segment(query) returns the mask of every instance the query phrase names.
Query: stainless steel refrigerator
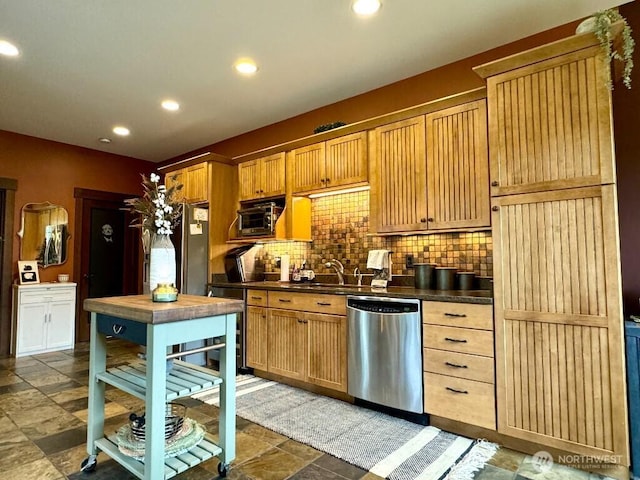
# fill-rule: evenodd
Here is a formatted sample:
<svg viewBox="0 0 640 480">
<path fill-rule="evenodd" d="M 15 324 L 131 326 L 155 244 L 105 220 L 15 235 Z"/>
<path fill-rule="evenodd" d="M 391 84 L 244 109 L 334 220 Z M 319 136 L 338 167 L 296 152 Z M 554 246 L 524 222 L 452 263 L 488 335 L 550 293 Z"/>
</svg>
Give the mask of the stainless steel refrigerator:
<svg viewBox="0 0 640 480">
<path fill-rule="evenodd" d="M 207 295 L 209 255 L 209 216 L 208 204 L 196 205 L 184 204 L 181 223 L 176 248 L 178 283 L 179 292 L 183 294 L 202 295 Z"/>
<path fill-rule="evenodd" d="M 175 240 L 177 268 L 177 287 L 181 294 L 206 295 L 207 291 L 209 258 L 209 210 L 207 204 L 192 205 L 183 203 L 183 212 L 179 232 L 175 232 L 176 242 Z M 197 353 L 185 356 L 182 360 L 199 365 L 206 365 L 207 361 L 205 353 Z M 180 345 L 180 350 L 184 351 L 204 346 L 204 340 Z"/>
</svg>

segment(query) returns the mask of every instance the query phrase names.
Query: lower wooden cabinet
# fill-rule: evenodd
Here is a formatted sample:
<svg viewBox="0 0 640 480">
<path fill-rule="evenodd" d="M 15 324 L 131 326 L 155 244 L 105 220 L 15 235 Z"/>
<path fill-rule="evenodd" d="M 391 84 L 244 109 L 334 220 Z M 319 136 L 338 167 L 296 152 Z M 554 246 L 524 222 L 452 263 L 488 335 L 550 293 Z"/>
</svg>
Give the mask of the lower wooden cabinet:
<svg viewBox="0 0 640 480">
<path fill-rule="evenodd" d="M 424 404 L 426 413 L 494 430 L 496 429 L 496 413 L 493 320 L 493 309 L 491 305 L 462 304 L 439 302 L 423 302 L 423 336 Z"/>
<path fill-rule="evenodd" d="M 249 290 L 247 297 L 247 364 L 251 367 L 296 380 L 342 392 L 347 392 L 347 336 L 345 296 L 304 294 L 272 291 Z M 264 308 L 268 304 L 272 308 Z"/>
<path fill-rule="evenodd" d="M 267 353 L 268 337 L 267 309 L 261 307 L 247 306 L 246 321 L 246 357 L 247 365 L 251 367 L 263 370 L 267 370 Z"/>
</svg>

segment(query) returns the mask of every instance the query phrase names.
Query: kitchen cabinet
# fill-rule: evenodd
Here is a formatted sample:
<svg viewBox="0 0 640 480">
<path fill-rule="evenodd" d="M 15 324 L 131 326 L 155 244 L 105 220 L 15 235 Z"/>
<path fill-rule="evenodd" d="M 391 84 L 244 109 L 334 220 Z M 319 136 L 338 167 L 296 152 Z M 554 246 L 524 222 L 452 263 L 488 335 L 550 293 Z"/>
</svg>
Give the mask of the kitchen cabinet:
<svg viewBox="0 0 640 480">
<path fill-rule="evenodd" d="M 617 206 L 611 125 L 611 99 L 605 84 L 609 69 L 593 33 L 569 38 L 476 68 L 487 79 L 494 258 L 494 278 L 498 431 L 503 434 L 574 453 L 603 458 L 624 468 L 629 462 L 629 450 Z"/>
<path fill-rule="evenodd" d="M 445 109 L 426 115 L 427 174 L 427 226 L 429 230 L 486 227 L 490 226 L 489 183 L 489 167 L 487 141 L 487 123 L 486 100 L 479 100 L 473 102 Z"/>
<path fill-rule="evenodd" d="M 319 295 L 289 292 L 249 290 L 247 298 L 248 307 L 247 344 L 248 364 L 259 370 L 264 370 L 277 375 L 342 392 L 347 392 L 347 344 L 346 297 L 338 295 Z M 265 346 L 267 362 L 264 367 L 264 352 Z M 250 363 L 249 358 L 257 359 Z M 255 338 L 256 331 L 260 338 Z"/>
<path fill-rule="evenodd" d="M 376 233 L 412 233 L 490 227 L 486 103 L 483 99 L 441 109 L 418 117 L 375 128 L 371 136 L 371 225 Z"/>
<path fill-rule="evenodd" d="M 247 290 L 246 325 L 246 357 L 248 366 L 261 370 L 267 370 L 267 349 L 269 340 L 268 336 L 267 301 L 267 292 L 259 290 Z"/>
<path fill-rule="evenodd" d="M 17 357 L 74 348 L 75 328 L 75 309 L 76 283 L 44 283 L 31 285 L 13 285 L 13 353 Z"/>
<path fill-rule="evenodd" d="M 388 233 L 425 230 L 428 228 L 427 219 L 426 192 L 427 188 L 426 169 L 425 117 L 423 115 L 379 127 L 372 131 L 370 149 L 372 156 L 370 170 L 371 192 L 370 190 L 371 225 L 376 233 Z"/>
<path fill-rule="evenodd" d="M 183 168 L 165 173 L 165 186 L 170 189 L 172 186 L 182 184 L 183 188 L 178 191 L 177 199 L 190 203 L 201 203 L 208 202 L 209 198 L 209 181 L 208 164 L 206 161 Z"/>
<path fill-rule="evenodd" d="M 293 194 L 308 193 L 326 189 L 366 184 L 368 178 L 367 143 L 367 132 L 359 132 L 323 142 L 296 149 L 289 152 L 288 157 L 287 175 L 291 183 L 291 190 Z"/>
<path fill-rule="evenodd" d="M 434 415 L 493 430 L 496 430 L 494 358 L 493 310 L 491 305 L 462 304 L 439 302 L 423 302 L 423 340 L 424 404 L 425 412 Z"/>
<path fill-rule="evenodd" d="M 251 200 L 282 195 L 285 195 L 285 153 L 283 152 L 249 161 L 238 164 L 239 192 L 240 201 Z"/>
</svg>

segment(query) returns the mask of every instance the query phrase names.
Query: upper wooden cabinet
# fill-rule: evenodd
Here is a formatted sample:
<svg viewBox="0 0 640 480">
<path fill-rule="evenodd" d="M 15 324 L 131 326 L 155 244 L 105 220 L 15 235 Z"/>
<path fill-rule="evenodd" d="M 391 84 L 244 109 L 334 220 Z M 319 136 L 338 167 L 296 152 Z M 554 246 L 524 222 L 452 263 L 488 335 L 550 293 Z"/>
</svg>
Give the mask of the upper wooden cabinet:
<svg viewBox="0 0 640 480">
<path fill-rule="evenodd" d="M 500 195 L 542 191 L 553 189 L 595 185 L 614 182 L 615 174 L 613 144 L 611 97 L 606 85 L 601 66 L 605 63 L 599 45 L 569 52 L 503 72 L 487 78 L 487 90 L 492 128 L 490 139 L 491 165 L 491 195 Z"/>
<path fill-rule="evenodd" d="M 306 193 L 329 188 L 343 187 L 348 185 L 363 184 L 367 182 L 367 132 L 359 132 L 290 151 L 288 155 L 287 175 L 290 180 L 292 194 Z"/>
<path fill-rule="evenodd" d="M 371 164 L 371 224 L 377 233 L 435 231 L 485 227 L 490 226 L 486 105 L 485 100 L 478 100 L 377 128 L 370 137 L 372 157 Z"/>
<path fill-rule="evenodd" d="M 285 194 L 285 153 L 284 152 L 238 164 L 239 190 L 240 201 L 271 197 Z"/>
<path fill-rule="evenodd" d="M 487 145 L 487 127 L 486 100 L 479 100 L 426 115 L 427 172 L 427 214 L 428 230 L 481 227 L 490 226 L 489 188 L 489 169 Z"/>
<path fill-rule="evenodd" d="M 376 128 L 370 136 L 370 150 L 372 154 L 370 169 L 371 195 L 371 224 L 377 233 L 386 233 L 423 230 L 427 229 L 426 187 L 425 116 L 420 116 Z"/>
<path fill-rule="evenodd" d="M 170 171 L 165 174 L 165 184 L 167 188 L 177 184 L 182 184 L 183 188 L 178 192 L 177 199 L 190 203 L 201 203 L 209 201 L 209 183 L 208 162 L 203 162 L 198 164 L 192 165 L 178 170 Z"/>
<path fill-rule="evenodd" d="M 182 189 L 176 191 L 174 198 L 180 202 L 184 201 L 185 195 L 185 186 L 184 188 L 185 181 L 185 177 L 184 172 L 181 168 L 180 170 L 170 171 L 165 174 L 165 185 L 167 189 L 174 187 L 174 186 L 183 185 Z"/>
</svg>

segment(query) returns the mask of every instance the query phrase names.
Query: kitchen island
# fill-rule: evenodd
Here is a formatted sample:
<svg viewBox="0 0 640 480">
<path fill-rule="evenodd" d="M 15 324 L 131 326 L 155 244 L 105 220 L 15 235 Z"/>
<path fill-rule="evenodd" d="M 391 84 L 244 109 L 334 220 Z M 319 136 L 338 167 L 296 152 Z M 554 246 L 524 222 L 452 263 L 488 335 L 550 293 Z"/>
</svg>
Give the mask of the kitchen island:
<svg viewBox="0 0 640 480">
<path fill-rule="evenodd" d="M 89 395 L 87 430 L 87 449 L 89 456 L 83 463 L 82 470 L 89 471 L 95 469 L 98 450 L 103 451 L 139 478 L 149 480 L 168 479 L 214 456 L 221 460 L 218 469 L 222 476 L 226 475 L 229 463 L 235 458 L 235 349 L 236 315 L 244 309 L 243 301 L 188 295 L 180 295 L 175 303 L 153 303 L 149 295 L 85 299 L 84 310 L 91 312 Z M 219 442 L 215 443 L 208 433 L 199 444 L 185 453 L 165 458 L 165 426 L 166 404 L 177 398 L 187 396 L 220 384 Z M 146 426 L 144 460 L 137 460 L 119 451 L 117 436 L 104 437 L 104 422 L 105 388 L 107 384 L 114 386 L 145 401 Z M 220 373 L 173 359 L 167 360 L 167 350 L 170 346 L 213 337 L 221 337 L 220 352 Z M 122 338 L 146 347 L 146 363 L 106 369 L 107 336 Z"/>
</svg>

